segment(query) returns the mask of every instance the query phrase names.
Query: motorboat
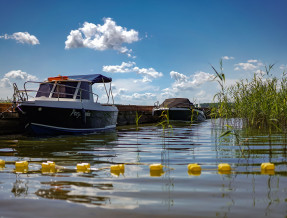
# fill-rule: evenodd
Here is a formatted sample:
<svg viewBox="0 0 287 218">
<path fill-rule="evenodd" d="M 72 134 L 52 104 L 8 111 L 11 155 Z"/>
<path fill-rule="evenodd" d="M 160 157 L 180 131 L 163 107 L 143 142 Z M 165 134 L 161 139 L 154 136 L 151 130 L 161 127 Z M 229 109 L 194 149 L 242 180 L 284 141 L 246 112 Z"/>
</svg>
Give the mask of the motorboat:
<svg viewBox="0 0 287 218">
<path fill-rule="evenodd" d="M 169 98 L 171 99 L 166 99 L 163 103 L 159 105 L 159 102 L 156 102 L 154 107 L 152 111 L 152 114 L 159 117 L 163 115 L 163 113 L 168 115 L 168 119 L 172 121 L 181 121 L 198 122 L 206 120 L 206 117 L 203 111 L 196 109 L 195 108 L 192 102 L 188 101 L 190 100 L 186 98 Z"/>
<path fill-rule="evenodd" d="M 103 131 L 116 128 L 118 110 L 114 103 L 111 86 L 112 78 L 107 77 L 100 74 L 93 74 L 89 75 L 81 75 L 49 77 L 45 82 L 38 82 L 28 81 L 24 83 L 24 90 L 19 90 L 16 84 L 14 84 L 14 93 L 13 97 L 15 102 L 17 103 L 16 108 L 19 114 L 20 118 L 25 124 L 25 129 L 32 134 L 41 135 L 70 134 L 78 134 L 93 133 L 99 131 Z M 107 104 L 102 104 L 98 102 L 99 96 L 92 91 L 92 85 L 96 83 L 103 83 L 106 91 L 108 101 Z M 27 87 L 32 84 L 38 86 L 38 89 L 27 90 Z M 106 87 L 106 83 L 110 83 L 110 87 Z M 112 103 L 109 102 L 111 99 Z"/>
</svg>

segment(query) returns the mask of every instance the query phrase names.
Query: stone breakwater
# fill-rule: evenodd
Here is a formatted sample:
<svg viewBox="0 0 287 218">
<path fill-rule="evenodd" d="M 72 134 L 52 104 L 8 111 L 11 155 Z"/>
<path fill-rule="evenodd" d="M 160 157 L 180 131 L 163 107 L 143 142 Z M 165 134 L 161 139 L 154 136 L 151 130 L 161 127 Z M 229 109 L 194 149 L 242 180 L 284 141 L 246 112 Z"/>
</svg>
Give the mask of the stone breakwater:
<svg viewBox="0 0 287 218">
<path fill-rule="evenodd" d="M 152 112 L 153 106 L 148 106 L 128 105 L 116 105 L 119 111 L 117 123 L 119 124 L 117 125 L 135 125 L 137 116 L 141 116 L 138 123 L 140 124 L 143 123 L 153 123 L 158 121 L 158 117 L 156 117 L 152 116 Z"/>
</svg>

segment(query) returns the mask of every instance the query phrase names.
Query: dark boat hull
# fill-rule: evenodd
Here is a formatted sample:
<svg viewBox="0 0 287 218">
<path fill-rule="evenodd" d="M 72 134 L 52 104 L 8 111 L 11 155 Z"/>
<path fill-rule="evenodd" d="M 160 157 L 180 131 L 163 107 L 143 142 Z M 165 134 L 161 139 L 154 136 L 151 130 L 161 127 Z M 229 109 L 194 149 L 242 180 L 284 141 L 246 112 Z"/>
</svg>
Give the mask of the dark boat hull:
<svg viewBox="0 0 287 218">
<path fill-rule="evenodd" d="M 153 114 L 156 116 L 161 116 L 162 112 L 167 113 L 168 111 L 169 120 L 180 121 L 195 121 L 197 122 L 206 120 L 206 118 L 203 112 L 195 109 L 193 110 L 186 108 L 172 108 L 166 109 L 158 108 L 160 109 L 155 109 L 153 110 Z"/>
<path fill-rule="evenodd" d="M 19 110 L 21 115 L 22 119 L 25 119 L 26 127 L 27 131 L 33 134 L 42 135 L 69 134 L 78 134 L 89 133 L 111 129 L 116 127 L 117 116 L 118 112 L 117 110 L 109 110 L 105 111 L 93 110 L 76 109 L 70 108 L 44 107 L 21 105 Z"/>
</svg>

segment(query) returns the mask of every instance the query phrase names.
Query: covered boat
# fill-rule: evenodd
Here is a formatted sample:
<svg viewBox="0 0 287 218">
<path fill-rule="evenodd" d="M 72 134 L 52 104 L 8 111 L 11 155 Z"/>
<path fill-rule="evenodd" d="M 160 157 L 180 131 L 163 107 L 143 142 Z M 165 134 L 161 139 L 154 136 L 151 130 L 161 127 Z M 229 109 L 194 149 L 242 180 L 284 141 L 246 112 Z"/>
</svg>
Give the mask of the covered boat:
<svg viewBox="0 0 287 218">
<path fill-rule="evenodd" d="M 186 121 L 202 121 L 206 120 L 206 118 L 204 112 L 200 110 L 194 108 L 194 105 L 186 98 L 169 98 L 171 99 L 166 99 L 162 104 L 158 104 L 153 108 L 152 112 L 154 116 L 160 116 L 164 112 L 168 112 L 169 120 Z"/>
<path fill-rule="evenodd" d="M 93 133 L 94 132 L 115 128 L 117 120 L 118 110 L 114 105 L 111 87 L 111 83 L 112 79 L 99 74 L 94 74 L 90 75 L 60 76 L 48 78 L 45 82 L 35 82 L 29 81 L 24 84 L 24 90 L 18 90 L 17 85 L 14 83 L 14 99 L 18 104 L 16 109 L 19 113 L 21 118 L 25 123 L 25 127 L 28 131 L 38 135 L 71 134 Z M 92 85 L 96 83 L 104 83 L 108 100 L 107 104 L 103 105 L 98 102 L 98 95 L 92 92 Z M 39 87 L 37 91 L 31 90 L 27 90 L 27 85 L 33 83 L 38 83 Z M 105 83 L 110 83 L 109 90 L 106 86 Z M 30 92 L 36 93 L 31 97 Z M 109 103 L 111 97 L 112 103 Z"/>
</svg>

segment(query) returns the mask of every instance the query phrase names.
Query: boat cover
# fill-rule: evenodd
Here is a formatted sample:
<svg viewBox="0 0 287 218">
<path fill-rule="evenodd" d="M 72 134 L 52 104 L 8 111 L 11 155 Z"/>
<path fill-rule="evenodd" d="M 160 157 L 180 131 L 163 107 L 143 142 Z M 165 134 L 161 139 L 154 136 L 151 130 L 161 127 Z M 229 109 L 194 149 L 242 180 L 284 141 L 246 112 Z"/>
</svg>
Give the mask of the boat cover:
<svg viewBox="0 0 287 218">
<path fill-rule="evenodd" d="M 100 74 L 90 74 L 88 75 L 78 75 L 68 76 L 69 79 L 82 80 L 87 80 L 91 82 L 93 83 L 91 84 L 98 83 L 107 83 L 112 81 L 112 78 L 104 76 Z"/>
<path fill-rule="evenodd" d="M 171 99 L 166 99 L 160 106 L 160 107 L 171 108 L 189 108 L 193 106 L 193 103 L 190 102 L 189 99 L 185 98 L 169 98 Z"/>
</svg>

